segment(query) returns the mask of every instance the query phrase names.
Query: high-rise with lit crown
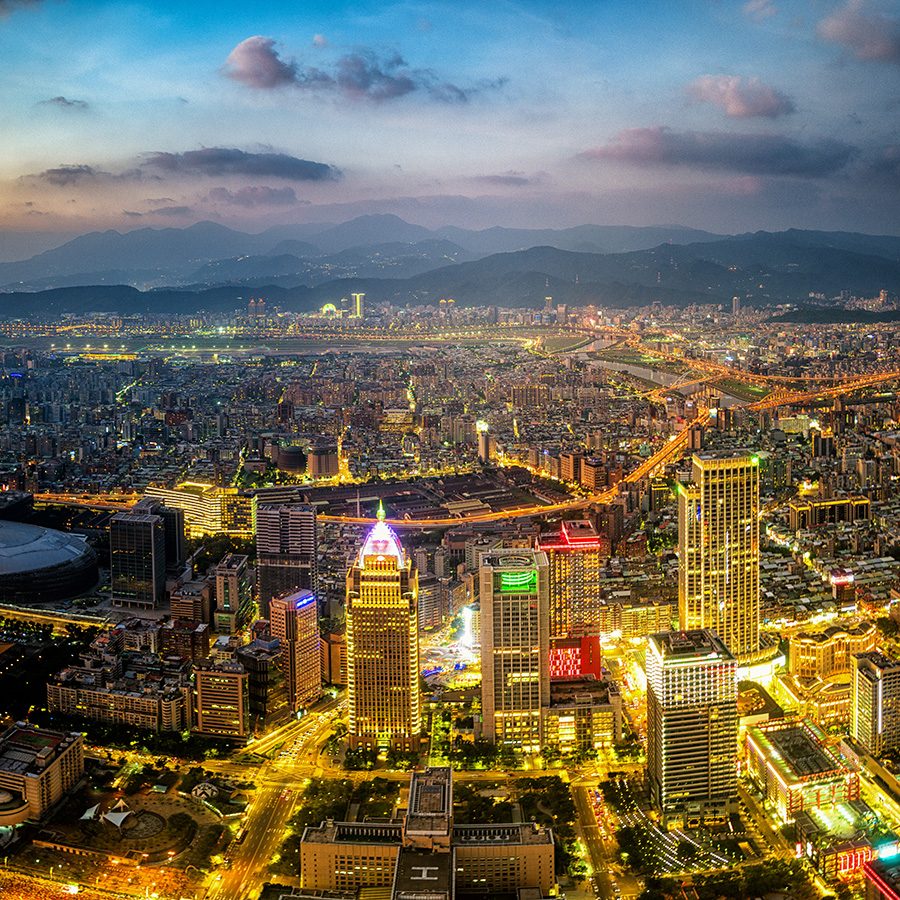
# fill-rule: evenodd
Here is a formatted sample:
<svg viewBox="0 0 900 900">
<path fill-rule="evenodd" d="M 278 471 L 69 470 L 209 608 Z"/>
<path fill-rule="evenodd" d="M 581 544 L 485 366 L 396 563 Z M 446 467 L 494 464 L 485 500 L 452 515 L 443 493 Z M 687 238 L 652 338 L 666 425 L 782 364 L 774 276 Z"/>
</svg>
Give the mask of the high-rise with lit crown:
<svg viewBox="0 0 900 900">
<path fill-rule="evenodd" d="M 551 639 L 599 634 L 602 597 L 600 580 L 603 564 L 609 549 L 608 541 L 602 540 L 590 520 L 569 520 L 563 522 L 557 535 L 542 536 L 539 542 L 540 549 L 546 553 L 548 561 L 549 623 Z"/>
<path fill-rule="evenodd" d="M 693 455 L 692 484 L 679 485 L 678 510 L 679 532 L 679 621 L 682 630 L 707 628 L 716 633 L 739 661 L 749 660 L 759 649 L 759 476 L 758 457 L 747 453 L 719 454 Z"/>
<path fill-rule="evenodd" d="M 383 508 L 379 503 L 378 521 L 368 534 L 356 560 L 348 569 L 346 583 L 346 626 L 350 747 L 371 749 L 386 747 L 419 749 L 421 725 L 421 704 L 419 686 L 418 629 L 418 580 L 416 570 L 403 550 L 397 535 L 386 523 Z"/>
<path fill-rule="evenodd" d="M 647 691 L 647 771 L 651 800 L 667 822 L 687 824 L 719 818 L 733 809 L 737 801 L 736 751 L 738 734 L 737 692 L 737 662 L 716 634 L 706 630 L 661 633 L 650 636 L 646 654 Z"/>
<path fill-rule="evenodd" d="M 529 753 L 538 753 L 541 748 L 541 712 L 550 702 L 548 604 L 548 556 L 542 551 L 515 549 L 496 549 L 482 554 L 480 564 L 480 610 L 483 732 L 486 739 Z"/>
</svg>

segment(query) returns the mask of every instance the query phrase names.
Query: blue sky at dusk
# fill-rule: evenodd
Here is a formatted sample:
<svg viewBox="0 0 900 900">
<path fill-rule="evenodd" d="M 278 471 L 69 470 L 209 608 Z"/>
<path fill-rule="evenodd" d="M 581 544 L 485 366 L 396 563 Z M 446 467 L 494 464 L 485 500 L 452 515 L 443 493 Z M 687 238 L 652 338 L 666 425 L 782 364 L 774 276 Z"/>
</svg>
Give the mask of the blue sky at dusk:
<svg viewBox="0 0 900 900">
<path fill-rule="evenodd" d="M 179 3 L 0 0 L 0 230 L 58 231 L 190 224 L 205 218 L 254 231 L 277 222 L 338 221 L 361 213 L 392 212 L 422 224 L 566 226 L 585 222 L 639 224 L 680 223 L 722 231 L 803 227 L 900 233 L 900 3 L 877 0 L 725 0 L 702 2 L 375 2 Z"/>
</svg>

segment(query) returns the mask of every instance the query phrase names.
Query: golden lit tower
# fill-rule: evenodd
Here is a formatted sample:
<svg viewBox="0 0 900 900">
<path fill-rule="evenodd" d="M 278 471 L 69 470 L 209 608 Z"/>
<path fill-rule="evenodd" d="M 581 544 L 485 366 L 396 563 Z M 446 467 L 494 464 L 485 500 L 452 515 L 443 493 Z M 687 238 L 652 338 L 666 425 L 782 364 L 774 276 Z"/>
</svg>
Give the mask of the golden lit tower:
<svg viewBox="0 0 900 900">
<path fill-rule="evenodd" d="M 549 568 L 548 573 L 550 639 L 574 636 L 595 635 L 600 633 L 600 619 L 604 600 L 601 585 L 601 576 L 606 559 L 609 555 L 609 542 L 600 536 L 591 522 L 585 519 L 563 521 L 558 534 L 541 536 L 538 547 L 547 554 Z"/>
<path fill-rule="evenodd" d="M 347 572 L 346 624 L 350 744 L 352 748 L 394 747 L 413 750 L 419 747 L 421 724 L 419 677 L 417 604 L 418 584 L 417 572 L 402 548 L 397 536 L 384 520 L 384 507 L 379 503 L 378 521 L 368 534 L 356 560 Z"/>
<path fill-rule="evenodd" d="M 705 628 L 715 632 L 739 661 L 747 661 L 759 648 L 759 476 L 758 457 L 745 453 L 731 454 L 702 454 L 693 456 L 692 484 L 679 486 L 679 628 L 686 630 Z"/>
</svg>

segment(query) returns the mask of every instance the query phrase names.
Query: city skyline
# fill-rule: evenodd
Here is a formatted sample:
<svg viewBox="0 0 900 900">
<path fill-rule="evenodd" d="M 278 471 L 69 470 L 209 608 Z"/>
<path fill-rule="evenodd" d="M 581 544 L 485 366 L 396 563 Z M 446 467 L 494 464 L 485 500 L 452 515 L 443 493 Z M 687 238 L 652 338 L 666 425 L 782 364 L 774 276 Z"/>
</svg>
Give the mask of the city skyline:
<svg viewBox="0 0 900 900">
<path fill-rule="evenodd" d="M 421 224 L 570 226 L 584 222 L 639 224 L 679 223 L 721 231 L 814 227 L 895 233 L 900 133 L 894 123 L 900 66 L 900 21 L 890 3 L 867 0 L 808 5 L 767 0 L 682 6 L 572 3 L 561 10 L 542 1 L 495 4 L 375 3 L 255 11 L 235 3 L 209 5 L 13 2 L 0 6 L 0 80 L 6 96 L 6 150 L 0 172 L 0 230 L 73 233 L 105 228 L 182 226 L 208 219 L 254 231 L 276 222 L 342 221 L 360 213 L 392 212 Z"/>
</svg>

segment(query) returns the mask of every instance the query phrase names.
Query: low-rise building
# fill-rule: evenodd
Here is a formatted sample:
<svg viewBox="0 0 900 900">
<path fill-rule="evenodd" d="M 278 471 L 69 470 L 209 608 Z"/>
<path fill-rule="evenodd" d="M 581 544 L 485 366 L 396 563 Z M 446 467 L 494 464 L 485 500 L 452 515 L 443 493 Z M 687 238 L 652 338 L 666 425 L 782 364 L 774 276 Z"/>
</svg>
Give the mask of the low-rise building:
<svg viewBox="0 0 900 900">
<path fill-rule="evenodd" d="M 544 746 L 554 749 L 564 754 L 588 750 L 598 750 L 619 743 L 622 738 L 622 699 L 617 685 L 612 681 L 577 677 L 551 680 L 550 705 L 542 710 Z"/>
<path fill-rule="evenodd" d="M 5 730 L 0 738 L 0 825 L 14 825 L 26 821 L 39 822 L 77 785 L 84 772 L 83 735 L 75 732 L 67 733 L 42 729 L 19 721 Z"/>
<path fill-rule="evenodd" d="M 834 675 L 845 675 L 851 673 L 853 656 L 876 649 L 877 630 L 871 621 L 859 621 L 851 623 L 830 626 L 820 631 L 801 631 L 789 636 L 789 673 L 798 678 L 812 677 L 826 679 Z"/>
<path fill-rule="evenodd" d="M 859 799 L 859 775 L 844 764 L 824 745 L 825 734 L 809 721 L 788 720 L 749 728 L 746 733 L 745 744 L 748 774 L 764 793 L 780 820 L 785 823 L 793 822 L 799 812 L 819 808 L 828 809 L 837 805 Z"/>
<path fill-rule="evenodd" d="M 123 725 L 158 732 L 176 732 L 190 728 L 194 719 L 189 670 L 180 657 L 159 660 L 154 657 L 125 654 L 112 667 L 97 657 L 85 659 L 87 665 L 67 667 L 49 680 L 47 686 L 48 711 L 113 724 Z"/>
<path fill-rule="evenodd" d="M 449 768 L 433 768 L 412 774 L 409 805 L 404 819 L 387 823 L 356 823 L 328 821 L 305 829 L 300 843 L 300 877 L 304 890 L 354 892 L 361 888 L 392 888 L 394 898 L 449 897 L 471 893 L 513 895 L 522 888 L 535 888 L 548 897 L 555 884 L 553 831 L 535 824 L 461 825 L 453 824 L 452 773 Z"/>
</svg>

